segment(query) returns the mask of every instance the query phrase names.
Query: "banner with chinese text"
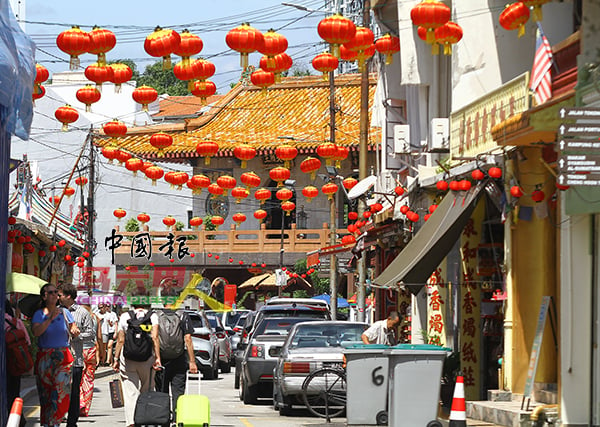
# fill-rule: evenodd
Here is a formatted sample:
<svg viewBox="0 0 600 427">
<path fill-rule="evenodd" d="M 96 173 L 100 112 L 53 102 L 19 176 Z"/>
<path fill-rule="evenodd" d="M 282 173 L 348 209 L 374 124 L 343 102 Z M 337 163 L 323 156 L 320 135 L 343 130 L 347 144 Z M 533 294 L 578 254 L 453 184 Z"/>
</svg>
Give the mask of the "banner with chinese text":
<svg viewBox="0 0 600 427">
<path fill-rule="evenodd" d="M 427 310 L 428 324 L 427 329 L 428 343 L 442 346 L 446 346 L 446 330 L 448 298 L 448 287 L 446 281 L 446 258 L 442 262 L 430 277 L 427 283 Z"/>
</svg>

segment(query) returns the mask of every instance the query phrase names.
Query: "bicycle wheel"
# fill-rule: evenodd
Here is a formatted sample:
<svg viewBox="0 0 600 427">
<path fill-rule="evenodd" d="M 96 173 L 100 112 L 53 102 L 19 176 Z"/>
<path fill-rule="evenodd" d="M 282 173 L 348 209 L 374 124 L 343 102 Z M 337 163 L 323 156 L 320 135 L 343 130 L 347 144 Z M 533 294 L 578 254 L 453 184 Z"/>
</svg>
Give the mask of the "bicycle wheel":
<svg viewBox="0 0 600 427">
<path fill-rule="evenodd" d="M 336 417 L 342 414 L 346 407 L 346 392 L 347 392 L 345 372 L 338 369 L 328 368 L 324 368 L 313 372 L 304 381 L 302 387 L 302 392 L 303 400 L 309 411 L 316 416 L 324 418 Z"/>
</svg>

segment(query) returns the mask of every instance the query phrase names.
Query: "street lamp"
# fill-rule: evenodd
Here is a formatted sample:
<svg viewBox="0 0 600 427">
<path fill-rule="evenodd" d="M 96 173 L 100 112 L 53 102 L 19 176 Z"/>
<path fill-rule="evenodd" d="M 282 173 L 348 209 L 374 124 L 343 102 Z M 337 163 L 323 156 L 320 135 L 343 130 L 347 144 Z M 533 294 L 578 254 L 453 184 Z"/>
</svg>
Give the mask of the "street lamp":
<svg viewBox="0 0 600 427">
<path fill-rule="evenodd" d="M 282 209 L 281 218 L 281 228 L 280 245 L 280 249 L 279 268 L 282 272 L 283 267 L 284 249 L 284 229 L 285 217 Z M 297 181 L 292 179 L 288 179 L 284 181 L 284 186 L 293 188 L 296 182 Z M 281 284 L 278 288 L 278 296 L 281 296 L 281 291 L 282 287 Z"/>
</svg>

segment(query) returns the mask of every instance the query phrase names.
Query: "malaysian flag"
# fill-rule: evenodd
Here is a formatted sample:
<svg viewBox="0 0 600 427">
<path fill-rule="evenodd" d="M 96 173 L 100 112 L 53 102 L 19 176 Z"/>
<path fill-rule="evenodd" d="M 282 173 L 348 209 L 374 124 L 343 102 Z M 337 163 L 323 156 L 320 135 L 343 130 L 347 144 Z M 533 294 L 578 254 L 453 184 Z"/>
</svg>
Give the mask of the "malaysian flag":
<svg viewBox="0 0 600 427">
<path fill-rule="evenodd" d="M 552 55 L 551 47 L 547 39 L 544 34 L 540 24 L 538 23 L 536 34 L 536 49 L 531 76 L 530 87 L 534 97 L 536 105 L 540 105 L 552 97 L 552 81 L 551 77 Z"/>
</svg>

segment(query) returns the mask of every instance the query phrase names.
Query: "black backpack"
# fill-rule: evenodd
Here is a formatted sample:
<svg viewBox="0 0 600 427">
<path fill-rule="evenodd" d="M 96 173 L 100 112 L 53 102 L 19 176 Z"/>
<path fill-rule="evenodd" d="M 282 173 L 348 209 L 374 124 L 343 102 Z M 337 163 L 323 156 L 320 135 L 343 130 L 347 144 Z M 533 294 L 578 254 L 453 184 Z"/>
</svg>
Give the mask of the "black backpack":
<svg viewBox="0 0 600 427">
<path fill-rule="evenodd" d="M 166 309 L 165 310 L 156 310 L 159 320 L 159 332 L 160 352 L 161 360 L 169 360 L 176 359 L 184 353 L 184 337 L 181 317 L 176 312 Z"/>
<path fill-rule="evenodd" d="M 126 359 L 137 361 L 146 361 L 152 356 L 153 350 L 153 342 L 151 336 L 151 331 L 152 327 L 150 319 L 152 313 L 150 311 L 146 313 L 144 317 L 140 319 L 137 318 L 134 310 L 129 312 L 130 318 L 128 321 L 128 327 L 125 336 L 123 354 Z"/>
</svg>

